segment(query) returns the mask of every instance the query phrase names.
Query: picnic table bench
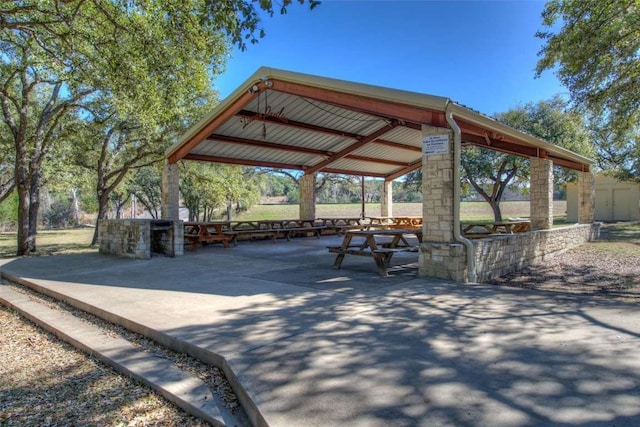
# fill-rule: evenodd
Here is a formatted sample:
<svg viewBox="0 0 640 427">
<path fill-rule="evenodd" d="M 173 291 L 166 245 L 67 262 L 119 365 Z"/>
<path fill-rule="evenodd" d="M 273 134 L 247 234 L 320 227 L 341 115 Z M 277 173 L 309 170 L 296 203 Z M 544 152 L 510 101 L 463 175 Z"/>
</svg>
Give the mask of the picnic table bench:
<svg viewBox="0 0 640 427">
<path fill-rule="evenodd" d="M 422 238 L 422 229 L 388 229 L 386 230 L 350 230 L 346 232 L 341 246 L 327 246 L 329 252 L 337 254 L 334 264 L 334 269 L 340 269 L 345 255 L 368 256 L 373 258 L 378 270 L 378 273 L 382 276 L 388 276 L 387 267 L 393 255 L 400 252 L 418 252 L 418 246 L 409 245 L 406 239 L 406 235 L 409 234 L 415 235 L 420 242 Z M 358 244 L 352 244 L 353 237 L 361 237 L 365 240 Z M 377 241 L 376 237 L 391 237 L 391 241 Z"/>
<path fill-rule="evenodd" d="M 221 242 L 225 248 L 229 248 L 229 242 L 231 238 L 224 229 L 230 228 L 230 223 L 225 221 L 217 221 L 213 222 L 184 222 L 184 240 L 190 244 L 190 250 L 195 251 L 199 244 L 207 244 L 217 242 Z"/>
<path fill-rule="evenodd" d="M 231 223 L 230 230 L 224 233 L 231 237 L 231 240 L 234 246 L 237 246 L 239 237 L 246 237 L 251 239 L 256 238 L 271 238 L 275 243 L 278 232 L 274 230 L 268 222 L 262 221 L 236 221 Z"/>
<path fill-rule="evenodd" d="M 462 231 L 465 236 L 471 238 L 479 238 L 497 235 L 511 234 L 518 233 L 529 232 L 531 228 L 531 224 L 530 221 L 503 221 L 501 222 L 478 222 L 466 223 L 462 225 Z"/>
<path fill-rule="evenodd" d="M 358 217 L 354 217 L 350 218 L 323 218 L 317 219 L 324 225 L 325 229 L 334 231 L 337 234 L 343 235 L 347 231 L 351 230 L 366 229 L 368 225 L 362 223 L 362 218 Z"/>
</svg>

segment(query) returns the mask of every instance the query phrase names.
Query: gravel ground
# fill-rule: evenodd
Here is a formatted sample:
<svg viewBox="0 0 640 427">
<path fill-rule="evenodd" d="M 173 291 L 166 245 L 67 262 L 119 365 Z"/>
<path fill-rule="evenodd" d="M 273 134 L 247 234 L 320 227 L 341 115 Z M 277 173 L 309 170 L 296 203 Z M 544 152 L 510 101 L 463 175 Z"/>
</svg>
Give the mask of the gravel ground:
<svg viewBox="0 0 640 427">
<path fill-rule="evenodd" d="M 614 223 L 602 225 L 599 239 L 570 250 L 547 261 L 543 264 L 532 266 L 492 281 L 491 284 L 557 292 L 590 295 L 640 303 L 640 223 Z"/>
<path fill-rule="evenodd" d="M 34 325 L 11 310 L 0 305 L 0 426 L 77 426 L 81 425 L 108 426 L 210 426 L 207 422 L 191 416 L 142 384 L 120 374 L 100 362 Z M 56 309 L 71 311 L 77 317 L 100 326 L 106 333 L 119 335 L 143 350 L 172 361 L 183 370 L 192 373 L 209 385 L 211 392 L 221 397 L 227 407 L 233 411 L 241 410 L 237 399 L 223 373 L 218 369 L 202 363 L 183 354 L 173 352 L 141 336 L 77 310 L 67 305 L 39 295 L 15 285 L 16 290 L 29 293 L 31 297 Z"/>
</svg>

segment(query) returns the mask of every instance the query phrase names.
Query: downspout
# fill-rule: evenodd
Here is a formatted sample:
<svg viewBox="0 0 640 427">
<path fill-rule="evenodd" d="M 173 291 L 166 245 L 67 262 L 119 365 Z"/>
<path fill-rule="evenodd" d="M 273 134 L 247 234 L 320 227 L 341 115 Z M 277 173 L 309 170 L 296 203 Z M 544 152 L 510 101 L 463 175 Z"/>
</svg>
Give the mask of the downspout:
<svg viewBox="0 0 640 427">
<path fill-rule="evenodd" d="M 469 282 L 476 282 L 475 250 L 474 245 L 470 240 L 462 236 L 460 222 L 460 204 L 461 186 L 460 175 L 461 153 L 461 131 L 455 120 L 451 111 L 450 112 L 451 101 L 448 101 L 445 111 L 445 115 L 447 122 L 453 130 L 454 138 L 454 144 L 453 189 L 453 234 L 456 241 L 462 243 L 466 249 L 466 253 L 468 273 L 468 278 Z"/>
</svg>

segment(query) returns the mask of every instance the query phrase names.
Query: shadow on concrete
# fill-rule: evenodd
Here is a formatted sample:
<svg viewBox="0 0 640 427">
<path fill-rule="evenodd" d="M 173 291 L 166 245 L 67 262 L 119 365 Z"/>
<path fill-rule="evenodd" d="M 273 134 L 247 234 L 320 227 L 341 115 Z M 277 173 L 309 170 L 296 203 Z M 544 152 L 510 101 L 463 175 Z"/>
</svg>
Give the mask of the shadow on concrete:
<svg viewBox="0 0 640 427">
<path fill-rule="evenodd" d="M 333 257 L 323 247 L 336 243 L 323 238 L 296 240 L 290 243 L 252 242 L 230 249 L 208 247 L 180 258 L 154 258 L 148 261 L 128 261 L 93 255 L 78 256 L 65 271 L 30 260 L 19 260 L 2 267 L 13 274 L 23 273 L 49 289 L 96 306 L 180 340 L 224 356 L 270 425 L 344 425 L 355 426 L 476 425 L 640 425 L 640 314 L 637 305 L 562 295 L 547 295 L 526 290 L 430 281 L 416 277 L 415 258 L 395 258 L 391 278 L 378 277 L 372 259 L 358 258 L 346 261 L 341 270 L 332 270 Z"/>
</svg>

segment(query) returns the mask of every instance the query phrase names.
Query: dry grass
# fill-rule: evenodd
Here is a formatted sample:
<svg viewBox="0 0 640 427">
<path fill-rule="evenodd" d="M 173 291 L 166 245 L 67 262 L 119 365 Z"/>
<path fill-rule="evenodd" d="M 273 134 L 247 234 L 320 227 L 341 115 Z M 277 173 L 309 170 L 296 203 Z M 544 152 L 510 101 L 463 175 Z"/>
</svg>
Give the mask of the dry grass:
<svg viewBox="0 0 640 427">
<path fill-rule="evenodd" d="M 67 425 L 106 426 L 203 426 L 208 424 L 187 414 L 147 388 L 126 377 L 43 331 L 6 308 L 0 306 L 0 361 L 0 426 L 62 426 Z"/>
</svg>

